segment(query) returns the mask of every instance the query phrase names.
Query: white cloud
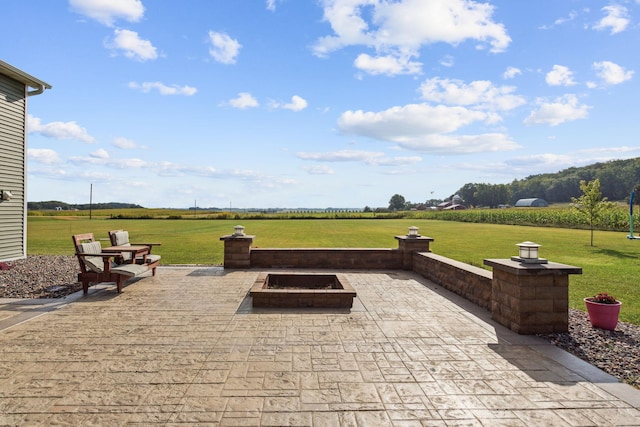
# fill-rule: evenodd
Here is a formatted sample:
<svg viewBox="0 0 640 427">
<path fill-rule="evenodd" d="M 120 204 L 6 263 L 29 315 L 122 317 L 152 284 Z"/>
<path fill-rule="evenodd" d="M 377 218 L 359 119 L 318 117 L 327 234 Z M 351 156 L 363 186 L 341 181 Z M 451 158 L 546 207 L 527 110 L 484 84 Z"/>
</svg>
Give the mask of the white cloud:
<svg viewBox="0 0 640 427">
<path fill-rule="evenodd" d="M 383 166 L 400 166 L 414 164 L 422 161 L 422 158 L 418 156 L 399 156 L 397 157 L 385 157 L 380 159 L 376 159 L 372 164 Z"/>
<path fill-rule="evenodd" d="M 578 15 L 579 14 L 575 11 L 571 11 L 567 17 L 562 17 L 557 19 L 554 23 L 555 25 L 559 25 L 575 20 Z"/>
<path fill-rule="evenodd" d="M 191 175 L 196 176 L 203 176 L 216 177 L 220 173 L 213 167 L 205 167 L 190 165 L 182 165 L 166 161 L 163 161 L 156 164 L 155 167 L 159 176 L 187 176 Z"/>
<path fill-rule="evenodd" d="M 291 99 L 291 103 L 281 104 L 275 101 L 271 102 L 271 108 L 278 108 L 290 110 L 295 112 L 303 110 L 307 108 L 308 104 L 306 100 L 298 95 L 294 95 Z"/>
<path fill-rule="evenodd" d="M 251 189 L 260 188 L 274 188 L 298 184 L 295 180 L 289 178 L 273 177 L 258 171 L 235 169 L 221 171 L 211 166 L 205 166 L 190 164 L 180 164 L 167 161 L 151 162 L 136 158 L 114 159 L 104 150 L 99 149 L 86 156 L 77 156 L 69 158 L 69 163 L 82 168 L 68 168 L 57 171 L 32 168 L 31 173 L 56 179 L 77 180 L 82 180 L 94 182 L 110 182 L 110 188 L 141 186 L 149 186 L 149 180 L 133 181 L 125 171 L 141 171 L 163 177 L 174 177 L 199 178 L 198 182 L 204 182 L 200 178 L 221 179 L 246 183 Z M 46 153 L 37 153 L 33 154 L 43 159 L 47 158 Z M 99 166 L 106 169 L 117 170 L 115 174 L 109 171 L 101 172 Z M 86 165 L 94 165 L 95 167 L 87 169 Z M 208 186 L 201 191 L 209 191 Z M 49 152 L 49 157 L 54 157 Z"/>
<path fill-rule="evenodd" d="M 518 75 L 522 74 L 522 71 L 518 68 L 511 66 L 507 68 L 503 74 L 503 78 L 506 79 L 510 79 L 514 78 Z"/>
<path fill-rule="evenodd" d="M 427 101 L 452 105 L 472 106 L 479 109 L 500 110 L 511 110 L 525 103 L 524 97 L 514 94 L 516 88 L 512 86 L 495 86 L 492 82 L 481 80 L 472 82 L 468 84 L 456 79 L 443 79 L 437 77 L 426 80 L 420 85 L 421 98 Z"/>
<path fill-rule="evenodd" d="M 278 2 L 283 1 L 281 0 L 266 0 L 266 6 L 267 10 L 271 11 L 275 11 L 276 10 L 276 6 Z"/>
<path fill-rule="evenodd" d="M 398 142 L 406 138 L 412 138 L 421 135 L 456 131 L 461 127 L 477 121 L 485 120 L 487 116 L 482 112 L 470 110 L 462 107 L 433 106 L 426 104 L 410 104 L 403 106 L 393 107 L 382 112 L 348 111 L 344 112 L 339 119 L 338 126 L 344 133 L 366 136 L 376 139 Z"/>
<path fill-rule="evenodd" d="M 621 5 L 611 5 L 603 7 L 601 10 L 606 14 L 598 23 L 593 26 L 594 29 L 599 30 L 605 30 L 610 29 L 610 34 L 615 34 L 624 31 L 629 25 L 630 21 L 627 8 Z"/>
<path fill-rule="evenodd" d="M 552 28 L 574 20 L 578 17 L 578 13 L 575 11 L 571 11 L 567 17 L 563 17 L 559 18 L 554 21 L 553 25 L 543 25 L 538 28 L 545 30 L 548 30 Z"/>
<path fill-rule="evenodd" d="M 427 152 L 448 153 L 464 153 L 509 150 L 518 146 L 506 136 L 501 134 L 461 135 L 444 135 L 458 130 L 462 127 L 478 121 L 493 120 L 493 115 L 480 111 L 476 111 L 459 106 L 448 107 L 443 105 L 433 106 L 426 104 L 410 104 L 402 107 L 394 107 L 381 112 L 347 111 L 341 115 L 338 121 L 338 127 L 342 132 L 394 143 L 403 148 Z"/>
<path fill-rule="evenodd" d="M 210 55 L 217 61 L 224 64 L 233 64 L 236 62 L 239 51 L 242 46 L 237 40 L 231 38 L 228 34 L 221 32 L 209 31 L 209 40 L 211 44 L 209 51 Z"/>
<path fill-rule="evenodd" d="M 141 20 L 144 14 L 144 7 L 140 0 L 68 0 L 72 9 L 81 14 L 97 21 L 107 26 L 113 26 L 115 20 L 121 18 L 131 22 L 137 22 Z"/>
<path fill-rule="evenodd" d="M 422 64 L 421 63 L 412 61 L 408 58 L 401 58 L 396 56 L 390 55 L 371 57 L 370 55 L 363 53 L 358 56 L 354 62 L 355 67 L 370 74 L 375 75 L 383 74 L 388 76 L 403 74 L 416 74 L 420 72 Z"/>
<path fill-rule="evenodd" d="M 342 150 L 330 152 L 297 152 L 295 156 L 303 160 L 329 162 L 360 162 L 371 165 L 390 166 L 394 166 L 412 164 L 419 162 L 423 159 L 419 156 L 397 157 L 387 157 L 383 152 L 376 152 L 356 150 Z"/>
<path fill-rule="evenodd" d="M 455 63 L 453 56 L 449 55 L 445 55 L 439 62 L 439 64 L 445 67 L 452 67 Z"/>
<path fill-rule="evenodd" d="M 412 57 L 417 57 L 422 46 L 437 43 L 447 43 L 454 46 L 468 40 L 474 40 L 482 46 L 488 45 L 492 52 L 500 52 L 505 50 L 511 41 L 504 26 L 493 21 L 492 16 L 494 7 L 486 3 L 480 3 L 470 0 L 402 0 L 394 2 L 382 2 L 371 0 L 321 0 L 324 11 L 324 19 L 332 26 L 333 34 L 321 37 L 313 47 L 314 54 L 323 57 L 343 47 L 361 45 L 375 50 L 377 55 L 375 59 L 370 56 L 360 56 L 356 63 L 365 71 L 388 74 L 397 68 L 403 73 L 414 72 L 419 63 L 410 61 Z M 390 61 L 390 57 L 395 57 L 396 61 Z"/>
<path fill-rule="evenodd" d="M 62 122 L 58 121 L 42 124 L 40 119 L 30 115 L 28 117 L 28 132 L 33 133 L 38 133 L 46 137 L 62 140 L 66 140 L 73 139 L 82 141 L 87 143 L 91 143 L 95 142 L 95 139 L 89 135 L 86 129 L 79 126 L 75 121 L 67 122 Z"/>
<path fill-rule="evenodd" d="M 542 166 L 546 170 L 550 170 L 554 169 L 556 170 L 568 167 L 576 164 L 576 155 L 543 153 L 527 156 L 523 156 L 510 159 L 504 162 L 510 167 L 519 169 L 522 168 L 526 168 L 529 170 L 534 170 Z"/>
<path fill-rule="evenodd" d="M 281 108 L 288 109 L 294 111 L 300 111 L 306 108 L 308 104 L 306 100 L 300 96 L 294 95 L 292 98 L 290 103 L 283 105 L 283 107 Z"/>
<path fill-rule="evenodd" d="M 137 148 L 137 144 L 132 140 L 122 137 L 116 137 L 113 142 L 113 145 L 121 149 L 132 149 Z"/>
<path fill-rule="evenodd" d="M 329 22 L 336 36 L 325 36 L 319 39 L 313 48 L 315 54 L 322 57 L 334 51 L 350 45 L 372 45 L 374 41 L 373 37 L 367 33 L 368 25 L 364 19 L 360 16 L 360 8 L 367 2 L 359 0 L 352 1 L 346 0 L 323 0 L 322 5 L 324 9 L 324 20 Z"/>
<path fill-rule="evenodd" d="M 570 86 L 576 84 L 573 78 L 573 73 L 568 67 L 560 65 L 554 65 L 551 71 L 548 72 L 545 79 L 546 83 L 551 86 Z"/>
<path fill-rule="evenodd" d="M 595 62 L 592 67 L 597 71 L 597 75 L 607 83 L 612 85 L 619 84 L 631 79 L 635 71 L 626 70 L 619 65 L 609 61 L 603 61 L 601 62 Z"/>
<path fill-rule="evenodd" d="M 576 167 L 625 158 L 631 158 L 636 152 L 640 151 L 640 147 L 618 147 L 587 149 L 561 154 L 553 153 L 543 153 L 513 158 L 505 161 L 505 165 L 511 170 L 519 170 L 529 174 L 539 173 L 542 171 L 555 171 L 564 169 L 570 167 Z M 626 154 L 621 156 L 621 153 Z"/>
<path fill-rule="evenodd" d="M 68 159 L 70 163 L 82 166 L 91 165 L 105 165 L 106 161 L 100 158 L 91 156 L 73 156 Z"/>
<path fill-rule="evenodd" d="M 310 166 L 302 168 L 308 173 L 312 175 L 333 175 L 335 171 L 328 166 L 326 165 L 313 165 L 315 166 Z"/>
<path fill-rule="evenodd" d="M 108 166 L 121 169 L 137 169 L 147 167 L 149 166 L 148 162 L 144 161 L 145 160 L 134 158 L 129 159 L 121 159 L 110 161 Z"/>
<path fill-rule="evenodd" d="M 95 151 L 91 153 L 90 154 L 91 157 L 94 158 L 106 160 L 107 159 L 110 157 L 107 151 L 101 148 L 100 148 Z"/>
<path fill-rule="evenodd" d="M 127 169 L 125 170 L 148 168 L 153 165 L 141 159 L 134 158 L 126 159 L 110 159 L 108 153 L 104 150 L 99 149 L 88 156 L 77 156 L 69 158 L 69 161 L 75 164 L 84 165 L 88 164 L 99 165 L 118 170 Z"/>
<path fill-rule="evenodd" d="M 398 145 L 404 148 L 424 152 L 440 154 L 467 154 L 489 152 L 507 151 L 519 148 L 517 144 L 506 135 L 501 133 L 485 133 L 487 134 L 467 135 L 444 135 L 440 134 L 426 135 L 400 142 Z"/>
<path fill-rule="evenodd" d="M 229 100 L 229 104 L 235 108 L 243 109 L 256 107 L 260 105 L 257 100 L 249 93 L 245 92 L 239 93 L 237 98 Z"/>
<path fill-rule="evenodd" d="M 60 163 L 61 159 L 56 151 L 49 149 L 37 149 L 27 149 L 27 155 L 29 159 L 40 163 L 47 164 L 51 164 Z"/>
<path fill-rule="evenodd" d="M 147 93 L 154 89 L 158 91 L 161 95 L 180 95 L 191 96 L 198 92 L 196 88 L 188 86 L 183 86 L 175 85 L 168 86 L 161 82 L 146 82 L 140 83 L 134 82 L 130 82 L 129 87 L 133 89 L 137 89 L 144 93 Z"/>
<path fill-rule="evenodd" d="M 113 182 L 113 176 L 109 174 L 97 172 L 91 168 L 83 169 L 79 171 L 70 171 L 63 169 L 43 169 L 30 171 L 30 173 L 49 179 L 52 179 L 66 181 L 73 183 L 84 182 L 88 183 L 91 182 Z M 57 189 L 62 191 L 64 189 Z"/>
<path fill-rule="evenodd" d="M 325 152 L 300 152 L 296 153 L 296 157 L 305 160 L 331 162 L 370 162 L 374 159 L 384 157 L 384 153 L 380 152 L 375 152 L 355 150 L 339 150 L 341 151 Z"/>
<path fill-rule="evenodd" d="M 578 15 L 579 14 L 575 11 L 571 11 L 567 17 L 558 18 L 554 23 L 554 24 L 558 25 L 575 20 Z"/>
<path fill-rule="evenodd" d="M 105 43 L 105 47 L 115 50 L 121 50 L 125 57 L 143 62 L 149 60 L 154 60 L 158 58 L 158 54 L 155 48 L 150 41 L 146 40 L 140 38 L 137 32 L 123 29 L 115 29 L 113 39 Z"/>
<path fill-rule="evenodd" d="M 487 3 L 481 3 L 469 0 L 434 0 L 427 2 L 420 0 L 406 0 L 395 3 L 387 2 L 381 2 L 374 12 L 375 16 L 374 21 L 382 23 L 376 34 L 376 42 L 380 45 L 389 45 L 401 48 L 416 48 L 422 45 L 442 42 L 456 45 L 469 39 L 478 41 L 483 44 L 488 42 L 491 51 L 498 52 L 505 50 L 511 40 L 502 24 L 498 24 L 492 21 L 494 7 Z"/>
<path fill-rule="evenodd" d="M 527 125 L 545 125 L 556 126 L 565 122 L 586 118 L 588 115 L 589 106 L 580 103 L 576 95 L 568 94 L 558 98 L 552 102 L 547 102 L 541 99 L 538 102 L 539 108 L 531 113 L 523 122 Z"/>
<path fill-rule="evenodd" d="M 591 148 L 580 150 L 580 153 L 596 153 L 601 156 L 605 154 L 614 158 L 622 153 L 635 153 L 640 152 L 640 146 L 631 147 L 627 146 L 621 146 L 619 147 L 605 147 Z"/>
</svg>

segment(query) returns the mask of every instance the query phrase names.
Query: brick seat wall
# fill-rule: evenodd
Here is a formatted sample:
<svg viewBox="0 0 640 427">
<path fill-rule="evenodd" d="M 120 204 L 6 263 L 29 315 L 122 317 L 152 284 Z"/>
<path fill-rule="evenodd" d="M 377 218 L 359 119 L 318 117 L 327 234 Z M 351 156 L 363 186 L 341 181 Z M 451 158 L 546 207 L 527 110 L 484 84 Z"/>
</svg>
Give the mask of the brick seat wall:
<svg viewBox="0 0 640 427">
<path fill-rule="evenodd" d="M 298 268 L 321 269 L 402 269 L 402 259 L 403 255 L 398 249 L 360 249 L 302 248 L 251 248 L 250 255 L 250 268 Z"/>
<path fill-rule="evenodd" d="M 413 253 L 413 270 L 434 283 L 439 285 L 486 309 L 491 310 L 492 286 L 492 272 L 487 270 L 457 261 L 443 256 L 428 252 Z"/>
</svg>

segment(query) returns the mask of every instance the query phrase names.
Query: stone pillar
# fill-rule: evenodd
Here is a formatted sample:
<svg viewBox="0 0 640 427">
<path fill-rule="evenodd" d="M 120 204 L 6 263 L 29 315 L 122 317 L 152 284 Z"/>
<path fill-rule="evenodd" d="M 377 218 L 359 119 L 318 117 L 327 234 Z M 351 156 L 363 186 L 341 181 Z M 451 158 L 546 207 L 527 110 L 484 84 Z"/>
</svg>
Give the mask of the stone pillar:
<svg viewBox="0 0 640 427">
<path fill-rule="evenodd" d="M 569 274 L 582 274 L 582 268 L 552 262 L 537 264 L 521 263 L 516 260 L 500 259 L 485 259 L 484 264 L 493 267 L 491 307 L 492 318 L 501 324 L 520 334 L 542 334 L 568 331 L 568 294 Z"/>
<path fill-rule="evenodd" d="M 395 236 L 399 243 L 399 250 L 402 254 L 402 268 L 406 270 L 413 270 L 413 252 L 430 252 L 430 242 L 434 241 L 433 238 L 422 236 L 404 236 Z"/>
<path fill-rule="evenodd" d="M 255 236 L 242 234 L 234 234 L 230 235 L 226 235 L 219 238 L 224 242 L 224 268 L 237 269 L 241 269 L 250 268 L 250 249 Z"/>
</svg>

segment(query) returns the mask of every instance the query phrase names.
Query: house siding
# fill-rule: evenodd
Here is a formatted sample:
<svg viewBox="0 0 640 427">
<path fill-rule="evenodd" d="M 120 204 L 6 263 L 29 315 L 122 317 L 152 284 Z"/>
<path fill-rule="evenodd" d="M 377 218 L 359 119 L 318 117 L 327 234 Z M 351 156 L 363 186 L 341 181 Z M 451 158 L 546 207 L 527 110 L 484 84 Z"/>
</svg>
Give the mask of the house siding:
<svg viewBox="0 0 640 427">
<path fill-rule="evenodd" d="M 0 74 L 0 190 L 9 190 L 13 196 L 12 200 L 0 202 L 0 261 L 7 261 L 26 257 L 26 214 L 25 210 L 26 178 L 26 89 L 24 84 L 4 75 Z"/>
</svg>

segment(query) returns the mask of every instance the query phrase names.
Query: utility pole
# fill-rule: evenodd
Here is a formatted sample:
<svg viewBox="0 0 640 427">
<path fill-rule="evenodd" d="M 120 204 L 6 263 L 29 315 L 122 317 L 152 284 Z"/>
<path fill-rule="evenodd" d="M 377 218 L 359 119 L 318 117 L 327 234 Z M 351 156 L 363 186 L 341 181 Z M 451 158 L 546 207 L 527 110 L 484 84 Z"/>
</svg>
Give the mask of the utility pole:
<svg viewBox="0 0 640 427">
<path fill-rule="evenodd" d="M 90 185 L 90 204 L 89 202 L 90 210 L 90 221 L 92 218 L 92 182 Z"/>
</svg>

